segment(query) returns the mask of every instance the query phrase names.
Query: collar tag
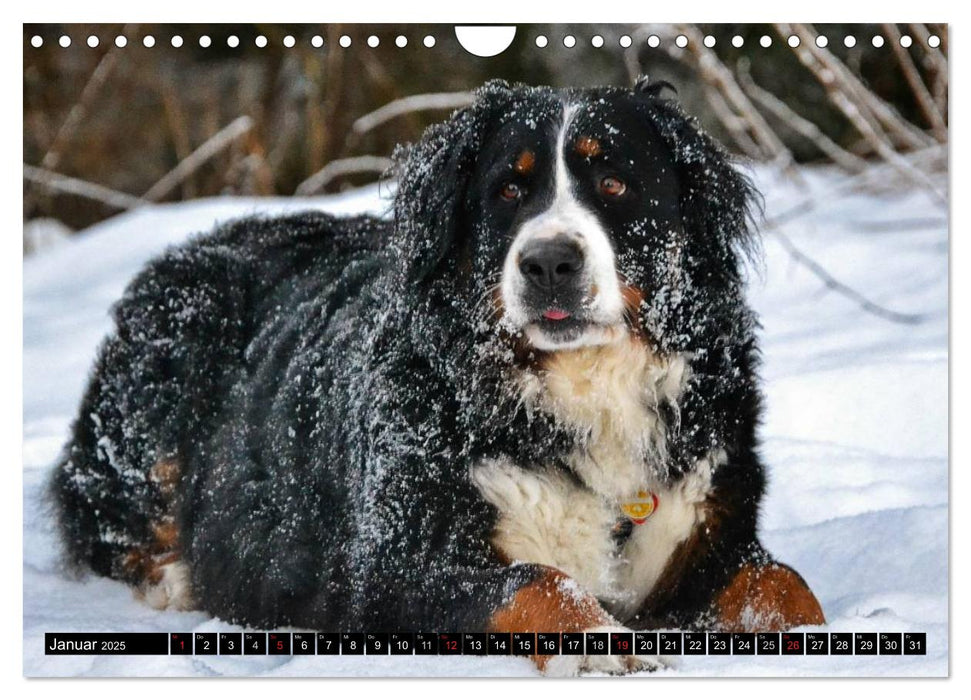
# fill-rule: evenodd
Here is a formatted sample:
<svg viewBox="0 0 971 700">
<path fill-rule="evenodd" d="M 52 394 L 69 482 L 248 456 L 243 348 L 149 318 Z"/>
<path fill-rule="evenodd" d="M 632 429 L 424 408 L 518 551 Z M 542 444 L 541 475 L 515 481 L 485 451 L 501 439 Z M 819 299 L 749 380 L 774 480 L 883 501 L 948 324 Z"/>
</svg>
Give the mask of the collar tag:
<svg viewBox="0 0 971 700">
<path fill-rule="evenodd" d="M 641 525 L 654 513 L 658 506 L 658 498 L 656 494 L 643 490 L 638 492 L 635 500 L 620 505 L 621 512 L 629 518 L 634 525 Z"/>
</svg>

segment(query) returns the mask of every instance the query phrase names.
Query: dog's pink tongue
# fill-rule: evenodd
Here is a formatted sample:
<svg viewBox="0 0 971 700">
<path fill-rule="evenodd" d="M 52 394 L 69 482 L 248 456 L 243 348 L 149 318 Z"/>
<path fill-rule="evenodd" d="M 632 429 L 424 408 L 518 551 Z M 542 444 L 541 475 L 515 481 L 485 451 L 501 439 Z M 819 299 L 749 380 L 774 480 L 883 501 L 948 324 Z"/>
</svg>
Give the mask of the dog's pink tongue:
<svg viewBox="0 0 971 700">
<path fill-rule="evenodd" d="M 569 313 L 563 310 L 557 309 L 550 309 L 545 311 L 543 315 L 546 319 L 554 321 L 558 321 L 563 320 L 569 317 L 571 315 Z"/>
</svg>

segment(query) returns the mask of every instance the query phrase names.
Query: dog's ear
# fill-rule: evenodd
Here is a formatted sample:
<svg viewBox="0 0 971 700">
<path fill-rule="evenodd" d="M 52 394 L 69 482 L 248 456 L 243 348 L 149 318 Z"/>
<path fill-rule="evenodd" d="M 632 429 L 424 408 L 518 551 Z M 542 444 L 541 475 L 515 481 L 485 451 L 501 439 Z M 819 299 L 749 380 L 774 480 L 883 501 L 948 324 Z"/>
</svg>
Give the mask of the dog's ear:
<svg viewBox="0 0 971 700">
<path fill-rule="evenodd" d="M 674 85 L 667 81 L 663 80 L 651 80 L 648 75 L 643 75 L 635 81 L 634 91 L 643 94 L 653 98 L 662 98 L 664 90 L 669 90 L 676 96 L 678 92 Z"/>
<path fill-rule="evenodd" d="M 687 115 L 676 102 L 658 99 L 648 91 L 642 105 L 657 131 L 670 148 L 682 184 L 681 209 L 686 231 L 708 249 L 713 258 L 723 263 L 723 271 L 730 277 L 736 277 L 739 269 L 739 255 L 754 260 L 759 249 L 755 220 L 761 209 L 761 197 L 749 178 L 739 168 L 735 158 L 701 128 L 696 119 Z"/>
<path fill-rule="evenodd" d="M 462 207 L 476 159 L 490 122 L 498 112 L 497 106 L 512 92 L 504 81 L 492 81 L 476 92 L 474 103 L 453 114 L 449 120 L 429 127 L 418 143 L 408 147 L 399 147 L 394 154 L 395 167 L 398 183 L 394 203 L 394 244 L 407 280 L 421 282 L 432 276 L 459 243 Z"/>
</svg>

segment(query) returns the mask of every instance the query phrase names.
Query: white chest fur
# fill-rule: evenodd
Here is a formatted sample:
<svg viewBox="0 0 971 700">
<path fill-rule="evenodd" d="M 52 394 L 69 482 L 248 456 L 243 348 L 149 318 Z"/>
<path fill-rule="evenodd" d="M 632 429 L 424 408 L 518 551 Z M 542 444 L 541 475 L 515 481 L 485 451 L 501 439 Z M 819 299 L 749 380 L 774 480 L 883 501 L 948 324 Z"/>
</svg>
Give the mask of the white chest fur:
<svg viewBox="0 0 971 700">
<path fill-rule="evenodd" d="M 527 468 L 507 462 L 492 461 L 475 466 L 471 475 L 485 498 L 501 512 L 492 543 L 509 559 L 549 565 L 561 569 L 606 604 L 611 612 L 622 618 L 634 613 L 655 585 L 675 549 L 704 518 L 703 505 L 710 489 L 711 472 L 724 458 L 723 454 L 708 456 L 685 479 L 665 487 L 659 472 L 666 449 L 665 424 L 656 409 L 662 400 L 675 405 L 688 375 L 684 358 L 660 360 L 633 338 L 610 345 L 563 352 L 551 356 L 541 372 L 522 376 L 521 389 L 525 402 L 552 413 L 561 423 L 576 430 L 581 446 L 568 460 L 581 485 L 564 473 L 538 465 Z M 620 506 L 640 490 L 649 490 L 658 496 L 658 509 L 642 524 L 636 526 L 622 550 L 617 548 L 610 532 L 620 516 Z"/>
<path fill-rule="evenodd" d="M 608 498 L 621 499 L 629 497 L 639 489 L 657 482 L 667 449 L 666 426 L 658 408 L 664 402 L 676 407 L 688 375 L 685 357 L 659 358 L 637 339 L 626 336 L 612 344 L 554 353 L 547 358 L 541 371 L 524 375 L 522 381 L 524 400 L 554 415 L 560 423 L 575 430 L 581 446 L 571 458 L 571 469 L 594 491 Z"/>
</svg>

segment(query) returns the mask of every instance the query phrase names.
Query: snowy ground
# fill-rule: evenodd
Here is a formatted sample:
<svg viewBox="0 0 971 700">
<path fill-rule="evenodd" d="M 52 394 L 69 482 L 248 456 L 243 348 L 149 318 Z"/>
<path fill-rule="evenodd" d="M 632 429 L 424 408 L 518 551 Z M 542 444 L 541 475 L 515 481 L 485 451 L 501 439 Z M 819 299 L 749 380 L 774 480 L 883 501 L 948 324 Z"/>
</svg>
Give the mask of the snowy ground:
<svg viewBox="0 0 971 700">
<path fill-rule="evenodd" d="M 871 299 L 899 311 L 927 315 L 917 326 L 896 324 L 863 312 L 855 303 L 827 289 L 806 268 L 794 264 L 774 236 L 766 234 L 764 270 L 753 274 L 749 291 L 763 321 L 764 376 L 768 410 L 762 436 L 771 479 L 762 519 L 762 537 L 772 552 L 802 573 L 820 599 L 832 631 L 926 631 L 928 654 L 924 657 L 683 657 L 665 675 L 739 675 L 940 676 L 948 673 L 948 234 L 946 213 L 918 191 L 878 195 L 846 192 L 839 187 L 843 176 L 826 170 L 805 172 L 813 192 L 822 193 L 817 208 L 784 228 L 797 246 Z M 44 657 L 42 648 L 45 631 L 228 631 L 235 628 L 201 613 L 158 612 L 133 599 L 127 587 L 105 579 L 70 580 L 58 569 L 50 519 L 39 500 L 42 483 L 66 435 L 99 340 L 109 329 L 107 310 L 132 275 L 152 255 L 191 232 L 208 229 L 214 222 L 246 214 L 318 207 L 337 212 L 383 209 L 387 205 L 372 188 L 342 196 L 312 200 L 208 200 L 144 208 L 106 221 L 71 240 L 27 259 L 24 264 L 24 621 L 24 674 L 29 675 L 268 675 L 272 676 L 411 675 L 534 675 L 529 661 L 508 658 L 354 657 Z M 802 200 L 806 193 L 761 171 L 758 178 L 770 218 Z"/>
</svg>

